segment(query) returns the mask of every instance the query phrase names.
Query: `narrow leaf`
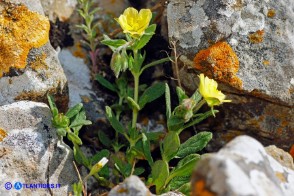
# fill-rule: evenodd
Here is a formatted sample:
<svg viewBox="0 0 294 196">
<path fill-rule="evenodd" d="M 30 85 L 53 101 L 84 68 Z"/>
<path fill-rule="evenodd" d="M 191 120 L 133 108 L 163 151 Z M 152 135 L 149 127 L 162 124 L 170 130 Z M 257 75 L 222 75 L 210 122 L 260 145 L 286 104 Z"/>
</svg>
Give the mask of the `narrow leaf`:
<svg viewBox="0 0 294 196">
<path fill-rule="evenodd" d="M 185 93 L 186 92 L 179 87 L 177 87 L 176 90 L 179 102 L 180 103 L 182 103 L 183 100 L 189 98 Z"/>
<path fill-rule="evenodd" d="M 178 134 L 175 132 L 169 132 L 164 139 L 163 144 L 163 154 L 162 156 L 164 160 L 168 162 L 176 155 L 180 145 L 180 140 Z"/>
<path fill-rule="evenodd" d="M 127 100 L 131 106 L 131 108 L 136 110 L 139 111 L 140 110 L 140 106 L 136 103 L 134 99 L 128 96 L 127 99 Z"/>
<path fill-rule="evenodd" d="M 188 139 L 185 143 L 181 144 L 178 152 L 176 156 L 180 158 L 182 158 L 195 153 L 205 148 L 208 143 L 212 138 L 212 133 L 208 132 L 201 132 L 196 135 Z"/>
<path fill-rule="evenodd" d="M 104 87 L 114 92 L 118 92 L 117 91 L 116 87 L 107 80 L 102 76 L 98 74 L 97 76 L 96 74 L 96 80 Z"/>
<path fill-rule="evenodd" d="M 166 109 L 166 114 L 167 120 L 170 118 L 171 114 L 171 103 L 170 90 L 169 86 L 166 82 L 165 87 L 165 93 Z"/>
<path fill-rule="evenodd" d="M 142 95 L 139 100 L 139 104 L 140 108 L 143 108 L 146 104 L 155 100 L 164 94 L 165 90 L 165 84 L 160 82 L 161 83 L 157 83 L 146 89 Z"/>
<path fill-rule="evenodd" d="M 122 134 L 125 134 L 125 131 L 123 125 L 117 120 L 112 111 L 110 107 L 108 106 L 106 106 L 106 116 L 110 123 L 113 128 L 118 132 Z"/>
<path fill-rule="evenodd" d="M 153 163 L 153 159 L 151 155 L 150 142 L 147 137 L 143 132 L 142 134 L 142 138 L 143 146 L 144 154 L 150 166 L 152 167 Z"/>
<path fill-rule="evenodd" d="M 156 186 L 156 192 L 158 193 L 163 187 L 164 186 L 167 179 L 169 175 L 169 169 L 167 163 L 161 160 L 159 160 L 155 162 L 152 167 L 152 170 L 151 175 L 152 173 L 153 184 L 157 185 Z"/>
<path fill-rule="evenodd" d="M 73 117 L 80 112 L 80 111 L 83 107 L 83 104 L 81 103 L 76 104 L 74 107 L 73 107 L 69 109 L 67 113 L 65 114 L 68 118 L 72 118 Z"/>
<path fill-rule="evenodd" d="M 154 24 L 152 25 L 151 25 L 145 30 L 145 34 L 133 45 L 133 49 L 136 50 L 142 49 L 150 40 L 154 34 L 156 29 L 156 25 Z"/>
<path fill-rule="evenodd" d="M 52 115 L 54 118 L 57 114 L 58 116 L 58 110 L 54 101 L 54 98 L 49 94 L 47 94 L 47 97 L 48 101 L 52 114 Z"/>
<path fill-rule="evenodd" d="M 98 131 L 98 136 L 99 140 L 104 146 L 109 147 L 111 146 L 112 142 L 108 137 L 103 131 Z"/>
</svg>

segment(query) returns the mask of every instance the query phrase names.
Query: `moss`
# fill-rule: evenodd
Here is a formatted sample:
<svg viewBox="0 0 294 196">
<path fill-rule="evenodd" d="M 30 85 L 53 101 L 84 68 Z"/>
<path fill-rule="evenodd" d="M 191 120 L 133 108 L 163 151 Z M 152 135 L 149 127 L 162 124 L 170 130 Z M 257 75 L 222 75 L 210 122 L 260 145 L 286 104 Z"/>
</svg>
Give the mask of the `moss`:
<svg viewBox="0 0 294 196">
<path fill-rule="evenodd" d="M 22 69 L 26 67 L 28 54 L 31 49 L 40 47 L 48 42 L 49 36 L 49 30 L 50 26 L 49 21 L 46 17 L 41 15 L 36 12 L 32 12 L 25 6 L 21 4 L 17 4 L 7 3 L 3 2 L 0 6 L 4 7 L 3 8 L 0 14 L 0 77 L 2 77 L 4 73 L 8 73 L 11 67 L 12 68 Z"/>
<path fill-rule="evenodd" d="M 6 131 L 0 128 L 0 142 L 4 141 L 3 140 L 7 135 Z"/>
<path fill-rule="evenodd" d="M 257 44 L 263 42 L 264 32 L 264 30 L 259 30 L 255 32 L 250 34 L 249 35 L 248 37 L 250 42 L 254 44 Z"/>
<path fill-rule="evenodd" d="M 227 42 L 218 42 L 206 49 L 200 51 L 196 55 L 194 59 L 195 68 L 202 72 L 206 75 L 222 82 L 227 83 L 236 88 L 241 89 L 242 87 L 242 82 L 236 75 L 239 69 L 239 62 L 238 58 L 236 54 Z"/>
</svg>

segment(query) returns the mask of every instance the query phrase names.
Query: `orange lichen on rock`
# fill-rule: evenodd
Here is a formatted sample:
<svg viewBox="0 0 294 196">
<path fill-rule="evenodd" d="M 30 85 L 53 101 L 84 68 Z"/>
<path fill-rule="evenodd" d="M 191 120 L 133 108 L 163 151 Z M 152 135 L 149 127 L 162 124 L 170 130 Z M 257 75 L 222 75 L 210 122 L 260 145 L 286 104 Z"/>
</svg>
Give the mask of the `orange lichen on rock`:
<svg viewBox="0 0 294 196">
<path fill-rule="evenodd" d="M 40 47 L 48 42 L 49 38 L 49 32 L 50 26 L 49 21 L 46 17 L 35 12 L 30 11 L 26 6 L 19 4 L 5 3 L 5 2 L 0 5 L 0 59 L 0 77 L 2 77 L 4 73 L 8 73 L 11 67 L 12 68 L 22 69 L 26 67 L 28 54 L 31 49 Z"/>
<path fill-rule="evenodd" d="M 257 44 L 263 42 L 264 32 L 264 30 L 259 30 L 255 32 L 250 34 L 249 35 L 248 37 L 250 42 L 254 44 Z"/>
<path fill-rule="evenodd" d="M 215 196 L 215 194 L 209 191 L 205 188 L 205 182 L 204 180 L 200 180 L 196 182 L 195 183 L 193 189 L 192 196 Z"/>
<path fill-rule="evenodd" d="M 0 128 L 0 142 L 4 140 L 3 139 L 7 136 L 6 130 L 5 132 L 4 130 Z"/>
<path fill-rule="evenodd" d="M 272 18 L 276 15 L 276 13 L 274 9 L 269 9 L 267 13 L 267 17 Z"/>
<path fill-rule="evenodd" d="M 218 42 L 206 49 L 199 51 L 194 58 L 195 68 L 202 72 L 206 75 L 222 82 L 227 83 L 236 88 L 241 89 L 242 87 L 242 82 L 236 75 L 239 69 L 239 62 L 238 58 L 236 54 L 228 43 L 224 42 Z"/>
<path fill-rule="evenodd" d="M 45 61 L 46 57 L 47 57 L 45 53 L 41 53 L 43 54 L 36 56 L 36 58 L 30 63 L 30 67 L 34 70 L 43 69 L 48 69 L 48 66 Z"/>
<path fill-rule="evenodd" d="M 294 158 L 294 144 L 293 144 L 289 152 L 292 157 Z"/>
<path fill-rule="evenodd" d="M 270 61 L 266 60 L 264 60 L 263 63 L 263 65 L 267 66 L 270 65 Z"/>
</svg>

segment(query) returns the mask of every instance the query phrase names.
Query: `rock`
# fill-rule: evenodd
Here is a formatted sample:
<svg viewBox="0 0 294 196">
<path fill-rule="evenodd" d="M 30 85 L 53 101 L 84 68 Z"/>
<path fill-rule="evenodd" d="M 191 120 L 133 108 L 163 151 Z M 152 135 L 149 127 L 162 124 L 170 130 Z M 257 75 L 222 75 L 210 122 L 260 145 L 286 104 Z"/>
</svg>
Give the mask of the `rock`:
<svg viewBox="0 0 294 196">
<path fill-rule="evenodd" d="M 152 195 L 148 189 L 145 185 L 140 179 L 139 177 L 135 176 L 131 176 L 124 180 L 124 182 L 118 185 L 111 190 L 108 195 L 111 196 L 150 196 Z"/>
<path fill-rule="evenodd" d="M 56 101 L 61 110 L 66 110 L 68 102 L 67 87 L 67 83 L 66 78 L 60 65 L 57 57 L 57 53 L 48 42 L 49 28 L 49 22 L 47 18 L 43 16 L 43 11 L 40 2 L 32 0 L 20 1 L 7 1 L 0 3 L 0 10 L 2 10 L 0 14 L 0 38 L 0 88 L 1 92 L 0 97 L 0 105 L 12 103 L 17 100 L 32 100 L 40 102 L 47 102 L 46 94 L 49 92 L 54 95 L 58 95 Z M 21 2 L 22 4 L 17 4 Z"/>
<path fill-rule="evenodd" d="M 289 196 L 294 195 L 294 188 L 292 185 L 294 182 L 294 170 L 283 166 L 268 154 L 264 148 L 259 142 L 252 138 L 247 136 L 239 136 L 229 143 L 217 153 L 211 154 L 203 157 L 198 163 L 192 178 L 192 183 L 193 195 L 213 195 L 224 196 L 222 195 L 230 196 L 232 195 L 237 196 L 252 195 L 265 196 L 269 195 L 282 196 Z"/>
<path fill-rule="evenodd" d="M 191 93 L 197 88 L 198 82 L 197 75 L 201 72 L 220 83 L 220 88 L 233 102 L 219 109 L 224 112 L 215 121 L 215 127 L 207 123 L 208 128 L 217 131 L 215 145 L 219 147 L 228 141 L 225 139 L 220 139 L 229 135 L 230 139 L 244 132 L 258 138 L 264 144 L 274 144 L 288 151 L 294 142 L 294 67 L 294 49 L 293 45 L 294 29 L 293 25 L 294 19 L 294 1 L 254 0 L 234 1 L 224 0 L 220 1 L 208 0 L 171 0 L 168 5 L 167 12 L 170 41 L 177 41 L 177 52 L 182 55 L 179 59 L 179 78 L 183 87 Z"/>
<path fill-rule="evenodd" d="M 269 154 L 271 156 L 282 165 L 291 169 L 294 170 L 294 168 L 293 157 L 288 153 L 281 149 L 276 147 L 277 146 L 272 145 L 271 146 L 267 146 L 265 149 L 268 155 Z"/>
<path fill-rule="evenodd" d="M 64 70 L 64 72 L 68 80 L 69 96 L 69 107 L 72 107 L 77 104 L 82 102 L 83 97 L 90 97 L 95 95 L 95 94 L 92 89 L 92 85 L 90 81 L 90 71 L 88 67 L 84 62 L 84 59 L 73 56 L 73 54 L 67 49 L 62 49 L 59 54 L 58 56 L 61 64 Z"/>
<path fill-rule="evenodd" d="M 75 9 L 77 5 L 77 0 L 41 0 L 41 3 L 43 7 L 45 14 L 51 21 L 55 22 L 57 18 L 58 17 L 60 21 L 64 21 L 68 20 Z"/>
<path fill-rule="evenodd" d="M 63 143 L 59 142 L 56 134 L 56 130 L 51 126 L 51 112 L 47 105 L 40 103 L 24 101 L 20 101 L 12 104 L 0 107 L 0 128 L 7 133 L 0 144 L 0 177 L 2 180 L 0 183 L 0 195 L 14 195 L 18 194 L 25 195 L 67 195 L 70 190 L 73 183 L 78 181 L 77 175 L 72 163 L 73 159 L 73 154 L 70 148 Z M 14 183 L 19 182 L 27 184 L 60 184 L 61 188 L 47 188 L 29 189 L 23 188 L 19 191 L 12 188 L 12 190 L 6 190 L 4 186 L 6 182 Z"/>
<path fill-rule="evenodd" d="M 130 4 L 128 0 L 111 0 L 113 1 L 105 0 L 95 0 L 93 1 L 97 3 L 97 6 L 101 7 L 104 10 L 105 14 L 110 14 L 116 17 L 117 17 L 124 12 L 123 11 L 127 8 L 130 7 Z"/>
</svg>

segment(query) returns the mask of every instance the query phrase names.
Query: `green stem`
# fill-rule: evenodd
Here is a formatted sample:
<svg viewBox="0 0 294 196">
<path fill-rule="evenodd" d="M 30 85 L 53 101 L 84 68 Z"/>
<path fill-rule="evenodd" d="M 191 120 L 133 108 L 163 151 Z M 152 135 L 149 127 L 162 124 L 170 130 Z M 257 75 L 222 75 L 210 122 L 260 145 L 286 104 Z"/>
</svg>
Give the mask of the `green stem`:
<svg viewBox="0 0 294 196">
<path fill-rule="evenodd" d="M 140 73 L 141 75 L 143 71 L 148 68 L 162 63 L 170 61 L 172 59 L 169 57 L 165 58 L 159 60 L 153 61 L 153 62 L 146 65 L 141 69 Z"/>
<path fill-rule="evenodd" d="M 134 77 L 134 100 L 137 104 L 138 102 L 138 97 L 139 81 L 139 75 L 135 74 Z M 136 128 L 137 119 L 138 115 L 138 111 L 135 107 L 133 110 L 132 126 L 132 128 Z"/>
<path fill-rule="evenodd" d="M 139 90 L 139 86 L 140 68 L 138 64 L 138 50 L 135 50 L 133 51 L 134 55 L 134 61 L 135 67 L 134 72 L 132 72 L 134 79 L 134 100 L 137 104 L 138 102 Z M 135 107 L 133 110 L 132 127 L 132 128 L 136 128 L 137 119 L 138 115 L 138 111 Z"/>
<path fill-rule="evenodd" d="M 210 116 L 212 116 L 214 111 L 215 114 L 216 112 L 217 114 L 218 110 L 211 110 L 207 112 L 206 112 L 201 116 L 200 117 L 195 119 L 182 127 L 178 132 L 178 134 L 182 133 L 180 132 L 187 128 L 192 126 L 204 120 Z"/>
<path fill-rule="evenodd" d="M 193 110 L 193 113 L 196 113 L 206 102 L 206 100 L 204 99 L 202 99 Z"/>
</svg>

